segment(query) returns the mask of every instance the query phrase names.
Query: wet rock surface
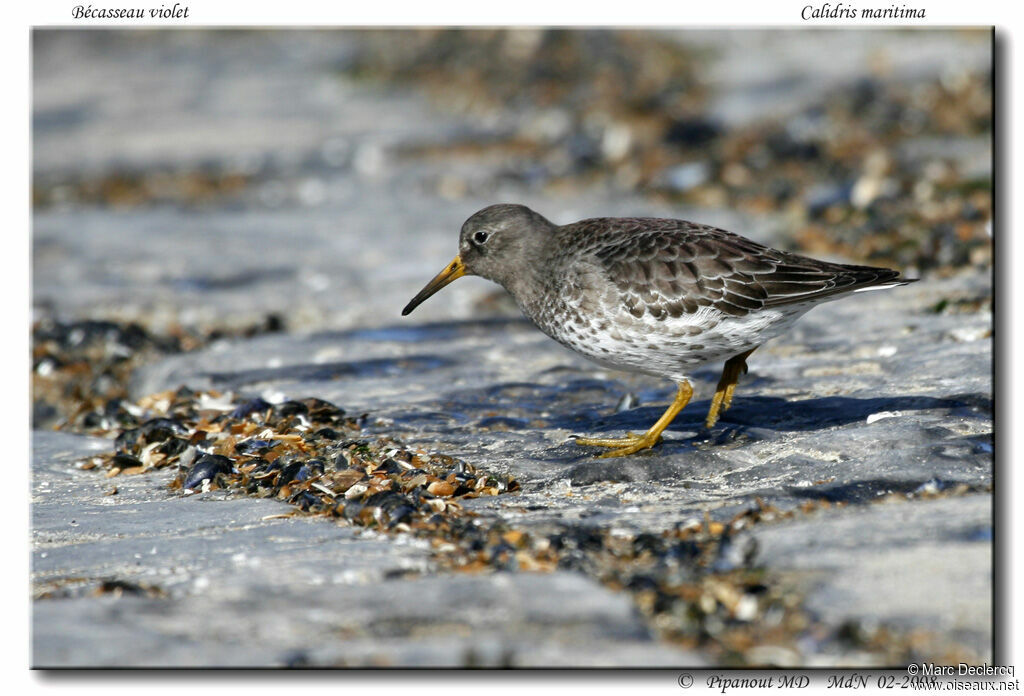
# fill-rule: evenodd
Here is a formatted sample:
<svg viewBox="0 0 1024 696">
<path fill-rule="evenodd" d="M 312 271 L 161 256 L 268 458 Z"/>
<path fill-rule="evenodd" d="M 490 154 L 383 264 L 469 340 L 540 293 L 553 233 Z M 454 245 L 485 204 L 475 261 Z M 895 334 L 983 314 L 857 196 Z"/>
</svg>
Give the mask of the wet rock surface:
<svg viewBox="0 0 1024 696">
<path fill-rule="evenodd" d="M 275 34 L 228 35 L 200 58 L 201 34 L 99 42 L 93 32 L 37 42 L 35 172 L 45 196 L 34 215 L 33 296 L 39 324 L 34 374 L 38 427 L 61 422 L 68 432 L 34 431 L 32 465 L 33 665 L 614 666 L 745 664 L 878 666 L 928 658 L 992 660 L 992 282 L 984 261 L 966 252 L 911 286 L 826 303 L 752 355 L 731 407 L 709 433 L 702 425 L 720 365 L 693 374 L 695 397 L 654 449 L 621 459 L 598 459 L 572 436 L 643 431 L 659 416 L 675 390 L 667 381 L 605 370 L 561 348 L 522 319 L 494 285 L 462 279 L 403 320 L 398 311 L 453 254 L 458 226 L 469 213 L 498 199 L 525 202 L 560 223 L 592 215 L 668 215 L 710 222 L 770 244 L 785 242 L 786 215 L 691 207 L 697 199 L 648 198 L 643 190 L 584 184 L 547 189 L 454 146 L 448 158 L 436 156 L 459 138 L 505 137 L 514 122 L 436 110 L 421 96 L 350 80 L 354 44 L 330 32 L 296 43 Z M 252 408 L 229 411 L 224 433 L 266 405 L 317 397 L 360 419 L 343 437 L 394 441 L 411 453 L 436 453 L 517 485 L 494 495 L 460 498 L 460 520 L 434 535 L 360 524 L 270 497 L 253 497 L 233 479 L 241 464 L 266 454 L 255 431 L 243 446 L 149 467 L 149 441 L 194 438 L 140 414 L 147 397 L 184 388 L 223 393 Z M 94 77 L 112 70 L 147 87 L 154 59 L 175 89 L 143 109 L 188 115 L 178 148 L 147 131 L 122 139 L 118 118 L 138 124 L 117 88 L 96 101 Z M 677 115 L 669 130 L 678 142 L 718 138 L 744 100 L 764 98 L 762 81 L 707 95 L 716 126 Z M 904 65 L 902 44 L 872 36 L 892 50 L 900 80 L 949 78 L 942 51 L 918 53 Z M 803 104 L 866 72 L 864 56 L 847 76 L 795 81 Z M 83 320 L 111 322 L 86 356 L 74 332 Z M 976 165 L 976 140 L 959 153 L 943 151 L 965 171 Z M 221 68 L 197 93 L 194 73 L 207 60 Z M 717 65 L 739 59 L 719 40 Z M 80 410 L 51 405 L 71 395 L 84 404 Z M 238 104 L 263 104 L 237 124 Z M 82 72 L 77 83 L 65 68 L 71 54 Z M 794 52 L 821 49 L 811 34 Z M 973 227 L 963 232 L 970 248 L 981 248 Z M 262 65 L 270 82 L 244 77 Z M 230 106 L 231 138 L 220 119 Z M 489 183 L 461 189 L 454 180 Z"/>
<path fill-rule="evenodd" d="M 74 463 L 110 448 L 108 441 L 42 431 L 34 436 L 35 469 L 32 508 L 35 666 L 51 666 L 430 666 L 603 665 L 623 660 L 645 666 L 703 662 L 701 657 L 657 644 L 627 596 L 614 593 L 577 572 L 439 576 L 427 542 L 390 537 L 310 518 L 288 518 L 292 506 L 280 501 L 210 495 L 185 498 L 170 489 L 170 472 L 110 479 L 76 468 Z M 134 647 L 126 660 L 126 640 Z"/>
<path fill-rule="evenodd" d="M 806 607 L 830 624 L 873 625 L 884 622 L 896 627 L 928 628 L 985 655 L 991 642 L 990 618 L 994 599 L 986 571 L 991 572 L 993 519 L 990 497 L 976 494 L 953 498 L 920 501 L 912 505 L 880 505 L 862 509 L 848 509 L 752 531 L 760 556 L 770 566 L 809 572 L 810 589 Z"/>
</svg>

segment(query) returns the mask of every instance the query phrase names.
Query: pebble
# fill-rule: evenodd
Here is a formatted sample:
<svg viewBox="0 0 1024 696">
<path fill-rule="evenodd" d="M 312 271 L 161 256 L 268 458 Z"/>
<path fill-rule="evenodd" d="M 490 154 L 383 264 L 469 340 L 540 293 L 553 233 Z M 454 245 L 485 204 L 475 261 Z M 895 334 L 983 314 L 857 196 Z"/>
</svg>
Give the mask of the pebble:
<svg viewBox="0 0 1024 696">
<path fill-rule="evenodd" d="M 900 417 L 903 415 L 900 411 L 883 411 L 868 415 L 866 421 L 869 425 L 873 423 L 884 419 Z"/>
</svg>

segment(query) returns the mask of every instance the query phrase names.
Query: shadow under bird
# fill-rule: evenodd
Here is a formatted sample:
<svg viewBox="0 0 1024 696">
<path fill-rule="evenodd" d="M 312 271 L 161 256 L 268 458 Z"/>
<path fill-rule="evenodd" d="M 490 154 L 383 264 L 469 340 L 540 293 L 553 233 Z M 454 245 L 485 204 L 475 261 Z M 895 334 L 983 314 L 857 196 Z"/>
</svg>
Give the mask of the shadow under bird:
<svg viewBox="0 0 1024 696">
<path fill-rule="evenodd" d="M 411 300 L 402 312 L 403 317 L 432 295 L 462 275 L 476 275 L 498 283 L 512 295 L 524 314 L 551 338 L 603 366 L 668 378 L 678 385 L 675 400 L 647 432 L 622 438 L 576 438 L 577 444 L 611 448 L 601 456 L 624 456 L 656 445 L 667 427 L 694 394 L 687 375 L 702 364 L 726 360 L 704 425 L 710 429 L 731 403 L 739 375 L 747 371 L 746 358 L 765 341 L 786 331 L 802 315 L 819 303 L 862 291 L 889 288 L 912 282 L 891 269 L 825 262 L 770 248 L 715 227 L 674 219 L 642 218 L 593 218 L 559 227 L 523 205 L 502 204 L 489 206 L 471 216 L 461 227 L 458 256 Z"/>
</svg>

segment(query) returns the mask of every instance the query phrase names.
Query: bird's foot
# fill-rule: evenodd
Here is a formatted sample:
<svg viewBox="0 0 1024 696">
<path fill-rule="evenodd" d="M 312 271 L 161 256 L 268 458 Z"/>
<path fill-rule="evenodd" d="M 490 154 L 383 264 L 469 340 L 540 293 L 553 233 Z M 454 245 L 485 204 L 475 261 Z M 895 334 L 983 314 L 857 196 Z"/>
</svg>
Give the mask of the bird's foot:
<svg viewBox="0 0 1024 696">
<path fill-rule="evenodd" d="M 641 450 L 650 448 L 659 443 L 662 439 L 660 435 L 653 435 L 649 432 L 639 436 L 628 432 L 626 438 L 595 438 L 577 437 L 575 441 L 577 445 L 586 446 L 595 446 L 611 448 L 610 451 L 597 455 L 601 458 L 607 458 L 625 456 L 635 453 Z"/>
<path fill-rule="evenodd" d="M 705 428 L 709 430 L 717 423 L 721 413 L 730 408 L 733 400 L 734 391 L 740 374 L 745 374 L 749 371 L 745 360 L 756 348 L 733 357 L 726 362 L 705 421 Z"/>
<path fill-rule="evenodd" d="M 724 390 L 720 388 L 713 397 L 712 403 L 705 421 L 705 428 L 709 430 L 714 427 L 722 413 L 731 407 L 736 384 L 733 383 L 726 386 Z"/>
<path fill-rule="evenodd" d="M 688 381 L 678 383 L 677 395 L 665 412 L 649 430 L 638 436 L 628 432 L 626 438 L 614 439 L 592 438 L 577 438 L 575 443 L 585 446 L 599 446 L 611 448 L 611 451 L 598 455 L 603 458 L 626 456 L 654 446 L 661 441 L 661 434 L 677 415 L 687 404 L 692 396 L 692 388 Z"/>
</svg>

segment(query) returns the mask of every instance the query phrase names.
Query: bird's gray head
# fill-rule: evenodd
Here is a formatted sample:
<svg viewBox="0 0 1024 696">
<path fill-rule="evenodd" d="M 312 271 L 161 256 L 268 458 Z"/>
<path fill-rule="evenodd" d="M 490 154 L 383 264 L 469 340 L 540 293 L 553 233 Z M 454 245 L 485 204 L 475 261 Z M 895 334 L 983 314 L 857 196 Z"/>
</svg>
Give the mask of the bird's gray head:
<svg viewBox="0 0 1024 696">
<path fill-rule="evenodd" d="M 468 274 L 480 276 L 508 287 L 516 275 L 521 275 L 532 263 L 536 263 L 554 226 L 542 216 L 525 206 L 513 204 L 500 204 L 487 207 L 471 216 L 462 226 L 459 243 L 459 254 Z"/>
<path fill-rule="evenodd" d="M 545 246 L 555 226 L 539 214 L 524 206 L 515 204 L 498 204 L 482 209 L 465 221 L 460 232 L 459 253 L 451 263 L 422 289 L 403 310 L 403 317 L 433 294 L 462 275 L 476 275 L 499 283 L 512 291 L 520 278 L 544 256 Z"/>
</svg>

